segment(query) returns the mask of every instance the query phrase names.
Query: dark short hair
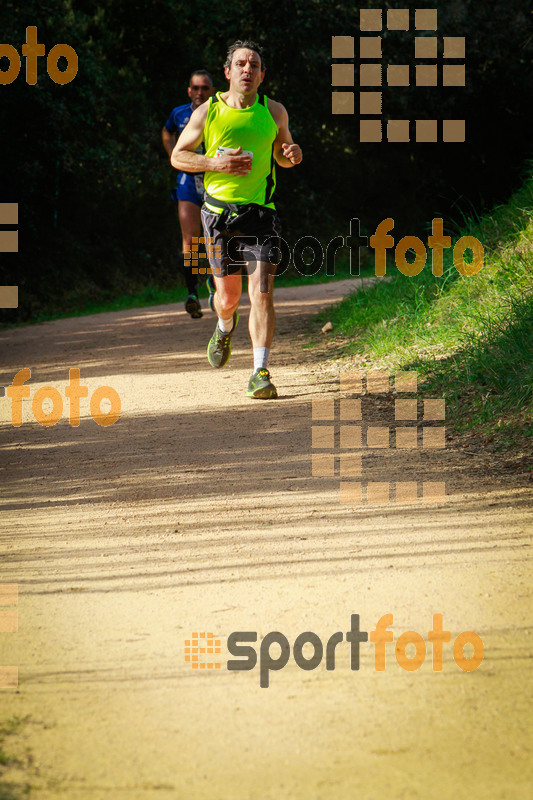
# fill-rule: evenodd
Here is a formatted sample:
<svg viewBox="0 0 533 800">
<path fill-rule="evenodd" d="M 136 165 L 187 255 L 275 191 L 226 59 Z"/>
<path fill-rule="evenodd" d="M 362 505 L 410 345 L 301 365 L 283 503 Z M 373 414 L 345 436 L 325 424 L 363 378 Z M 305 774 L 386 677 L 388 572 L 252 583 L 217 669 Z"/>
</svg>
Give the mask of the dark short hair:
<svg viewBox="0 0 533 800">
<path fill-rule="evenodd" d="M 234 52 L 239 49 L 248 49 L 253 51 L 259 55 L 261 62 L 261 68 L 263 71 L 266 67 L 263 54 L 263 49 L 260 45 L 253 41 L 247 40 L 236 40 L 228 49 L 226 59 L 224 66 L 229 68 L 231 65 Z"/>
<path fill-rule="evenodd" d="M 201 75 L 207 77 L 213 86 L 213 80 L 211 75 L 207 70 L 203 69 L 199 69 L 193 71 L 190 76 L 189 82 L 189 86 L 191 85 L 193 77 L 196 75 Z"/>
</svg>

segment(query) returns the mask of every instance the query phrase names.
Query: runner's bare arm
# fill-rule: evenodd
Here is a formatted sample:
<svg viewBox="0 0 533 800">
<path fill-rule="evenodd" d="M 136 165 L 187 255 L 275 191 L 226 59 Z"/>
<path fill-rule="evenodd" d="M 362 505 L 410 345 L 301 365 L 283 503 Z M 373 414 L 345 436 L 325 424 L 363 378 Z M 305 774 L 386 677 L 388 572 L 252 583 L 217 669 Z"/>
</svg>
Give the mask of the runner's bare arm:
<svg viewBox="0 0 533 800">
<path fill-rule="evenodd" d="M 176 169 L 187 172 L 224 172 L 230 174 L 240 175 L 249 173 L 252 166 L 252 159 L 248 156 L 240 155 L 242 148 L 237 148 L 232 155 L 228 154 L 219 158 L 209 157 L 193 152 L 202 142 L 209 103 L 207 102 L 197 108 L 192 114 L 188 123 L 182 132 L 171 154 L 171 163 Z"/>
<path fill-rule="evenodd" d="M 282 104 L 273 101 L 268 98 L 269 109 L 278 127 L 278 133 L 274 142 L 274 156 L 276 161 L 279 166 L 288 168 L 301 163 L 303 157 L 301 149 L 299 145 L 294 143 L 288 125 L 288 113 Z"/>
<path fill-rule="evenodd" d="M 161 133 L 162 142 L 165 149 L 170 157 L 177 140 L 177 133 L 170 133 L 164 126 Z"/>
</svg>

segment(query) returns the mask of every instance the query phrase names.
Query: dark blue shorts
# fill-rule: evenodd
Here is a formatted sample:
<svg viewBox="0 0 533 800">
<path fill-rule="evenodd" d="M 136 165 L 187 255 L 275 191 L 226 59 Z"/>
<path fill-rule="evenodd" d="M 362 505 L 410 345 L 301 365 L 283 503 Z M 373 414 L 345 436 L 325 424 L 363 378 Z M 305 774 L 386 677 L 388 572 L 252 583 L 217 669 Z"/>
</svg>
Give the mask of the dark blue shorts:
<svg viewBox="0 0 533 800">
<path fill-rule="evenodd" d="M 171 195 L 172 199 L 176 202 L 182 200 L 192 202 L 199 206 L 203 204 L 203 173 L 192 174 L 180 172 L 178 176 L 177 186 L 172 190 Z"/>
</svg>

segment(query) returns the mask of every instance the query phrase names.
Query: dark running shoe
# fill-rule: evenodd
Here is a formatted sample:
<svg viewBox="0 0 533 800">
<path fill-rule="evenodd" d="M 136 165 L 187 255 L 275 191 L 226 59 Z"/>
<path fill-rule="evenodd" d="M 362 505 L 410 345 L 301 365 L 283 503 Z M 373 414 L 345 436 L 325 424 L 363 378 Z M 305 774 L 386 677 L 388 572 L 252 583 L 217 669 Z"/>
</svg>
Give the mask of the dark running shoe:
<svg viewBox="0 0 533 800">
<path fill-rule="evenodd" d="M 193 294 L 189 294 L 185 302 L 185 308 L 187 312 L 194 319 L 201 318 L 203 315 L 199 301 L 197 295 Z"/>
<path fill-rule="evenodd" d="M 212 367 L 217 368 L 223 367 L 229 360 L 231 353 L 231 338 L 237 325 L 239 317 L 236 311 L 233 316 L 234 323 L 231 332 L 227 333 L 222 332 L 217 324 L 215 331 L 208 344 L 207 349 L 207 357 Z"/>
<path fill-rule="evenodd" d="M 214 279 L 212 275 L 208 275 L 206 282 L 209 291 L 209 295 L 208 302 L 210 309 L 215 313 L 214 301 L 214 297 L 216 289 Z"/>
<path fill-rule="evenodd" d="M 249 397 L 257 399 L 276 399 L 278 396 L 275 386 L 272 384 L 269 371 L 265 368 L 262 368 L 255 371 L 251 377 L 248 386 L 246 394 Z"/>
</svg>

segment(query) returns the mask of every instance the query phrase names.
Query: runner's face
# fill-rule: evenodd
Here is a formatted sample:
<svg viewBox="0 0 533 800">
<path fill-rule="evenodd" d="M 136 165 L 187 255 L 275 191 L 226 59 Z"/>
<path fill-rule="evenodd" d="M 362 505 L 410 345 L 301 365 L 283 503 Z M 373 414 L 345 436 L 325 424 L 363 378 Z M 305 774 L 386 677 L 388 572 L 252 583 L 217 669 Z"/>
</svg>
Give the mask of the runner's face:
<svg viewBox="0 0 533 800">
<path fill-rule="evenodd" d="M 252 94 L 256 92 L 264 77 L 264 71 L 261 70 L 261 60 L 259 55 L 254 51 L 243 48 L 235 51 L 233 55 L 231 66 L 225 68 L 225 73 L 226 77 L 230 82 L 230 88 L 246 95 Z"/>
<path fill-rule="evenodd" d="M 209 98 L 213 92 L 213 86 L 207 77 L 203 75 L 193 75 L 190 86 L 188 88 L 188 95 L 192 102 L 193 109 L 195 109 Z"/>
</svg>

